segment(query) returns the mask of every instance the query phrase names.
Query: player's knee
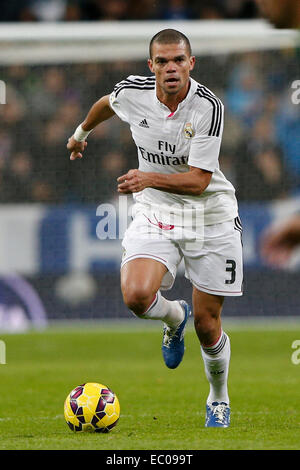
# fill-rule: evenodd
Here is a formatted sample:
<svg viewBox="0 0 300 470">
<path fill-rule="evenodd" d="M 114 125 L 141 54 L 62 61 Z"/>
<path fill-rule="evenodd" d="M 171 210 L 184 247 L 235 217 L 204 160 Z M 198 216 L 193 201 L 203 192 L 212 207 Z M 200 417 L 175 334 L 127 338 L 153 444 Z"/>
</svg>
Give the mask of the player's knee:
<svg viewBox="0 0 300 470">
<path fill-rule="evenodd" d="M 137 315 L 140 316 L 146 311 L 150 304 L 152 299 L 155 294 L 149 286 L 142 285 L 136 284 L 128 284 L 122 287 L 123 300 L 127 307 Z"/>
<path fill-rule="evenodd" d="M 203 306 L 200 310 L 194 313 L 194 323 L 195 329 L 198 335 L 198 336 L 205 337 L 210 334 L 216 328 L 216 324 L 219 320 L 221 312 L 219 308 L 215 308 L 208 306 Z"/>
</svg>

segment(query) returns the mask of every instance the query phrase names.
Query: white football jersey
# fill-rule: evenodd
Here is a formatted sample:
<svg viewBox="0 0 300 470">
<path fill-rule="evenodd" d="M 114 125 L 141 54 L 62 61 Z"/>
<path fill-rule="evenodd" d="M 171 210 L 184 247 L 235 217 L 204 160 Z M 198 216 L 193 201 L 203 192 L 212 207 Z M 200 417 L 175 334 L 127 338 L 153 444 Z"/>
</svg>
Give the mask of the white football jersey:
<svg viewBox="0 0 300 470">
<path fill-rule="evenodd" d="M 200 208 L 204 213 L 204 221 L 205 225 L 221 223 L 234 218 L 238 215 L 237 203 L 234 188 L 220 170 L 218 161 L 223 129 L 223 104 L 209 89 L 190 78 L 190 89 L 185 99 L 179 103 L 177 110 L 173 112 L 158 99 L 156 93 L 155 77 L 131 76 L 117 84 L 110 96 L 110 105 L 114 112 L 124 121 L 129 123 L 133 138 L 137 147 L 139 166 L 140 171 L 171 174 L 189 171 L 189 166 L 197 167 L 212 172 L 211 182 L 203 193 L 197 196 L 171 193 L 151 188 L 147 188 L 140 192 L 133 194 L 135 201 L 140 203 L 168 207 L 173 206 L 185 208 L 190 207 Z"/>
</svg>

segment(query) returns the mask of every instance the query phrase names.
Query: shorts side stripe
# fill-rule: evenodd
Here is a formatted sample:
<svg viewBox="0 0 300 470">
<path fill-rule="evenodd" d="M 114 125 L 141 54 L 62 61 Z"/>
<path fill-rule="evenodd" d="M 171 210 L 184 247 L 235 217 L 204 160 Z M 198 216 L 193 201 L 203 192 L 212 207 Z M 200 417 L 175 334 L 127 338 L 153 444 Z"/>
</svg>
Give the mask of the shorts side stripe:
<svg viewBox="0 0 300 470">
<path fill-rule="evenodd" d="M 167 260 L 164 259 L 158 256 L 154 255 L 150 253 L 137 253 L 128 257 L 124 258 L 123 262 L 128 261 L 129 261 L 132 259 L 139 258 L 143 258 L 143 257 L 156 259 L 163 262 L 163 263 L 167 263 Z"/>
<path fill-rule="evenodd" d="M 197 288 L 199 288 L 199 290 L 203 290 L 204 292 L 208 291 L 214 293 L 216 293 L 216 295 L 237 295 L 241 295 L 244 293 L 241 291 L 227 291 L 212 289 L 205 287 L 207 286 L 202 286 L 193 280 L 191 279 L 192 284 Z"/>
</svg>

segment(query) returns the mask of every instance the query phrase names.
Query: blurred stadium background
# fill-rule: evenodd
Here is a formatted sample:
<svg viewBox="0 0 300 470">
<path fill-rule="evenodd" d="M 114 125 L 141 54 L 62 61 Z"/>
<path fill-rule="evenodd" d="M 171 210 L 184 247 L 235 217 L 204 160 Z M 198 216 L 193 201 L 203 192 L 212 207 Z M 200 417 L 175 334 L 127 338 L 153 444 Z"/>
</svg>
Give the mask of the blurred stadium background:
<svg viewBox="0 0 300 470">
<path fill-rule="evenodd" d="M 81 161 L 70 162 L 66 143 L 93 103 L 104 94 L 110 93 L 115 83 L 131 74 L 149 75 L 147 64 L 148 44 L 153 34 L 169 25 L 188 34 L 198 62 L 192 76 L 215 92 L 224 101 L 226 113 L 224 136 L 220 159 L 222 170 L 236 188 L 244 230 L 245 296 L 225 301 L 224 317 L 252 318 L 299 317 L 300 253 L 296 250 L 288 265 L 280 269 L 267 265 L 260 252 L 261 235 L 272 223 L 282 223 L 286 218 L 300 210 L 299 105 L 292 100 L 294 80 L 300 79 L 297 31 L 276 29 L 261 19 L 254 0 L 197 1 L 113 0 L 21 0 L 0 3 L 0 78 L 1 82 L 0 133 L 0 331 L 19 331 L 31 326 L 42 327 L 53 320 L 115 319 L 126 318 L 134 320 L 122 302 L 119 281 L 121 242 L 117 239 L 98 240 L 95 230 L 102 216 L 96 213 L 98 205 L 112 202 L 119 212 L 115 178 L 137 165 L 136 151 L 128 127 L 116 117 L 100 126 L 89 136 L 87 149 Z M 169 298 L 191 297 L 191 289 L 181 270 Z"/>
</svg>

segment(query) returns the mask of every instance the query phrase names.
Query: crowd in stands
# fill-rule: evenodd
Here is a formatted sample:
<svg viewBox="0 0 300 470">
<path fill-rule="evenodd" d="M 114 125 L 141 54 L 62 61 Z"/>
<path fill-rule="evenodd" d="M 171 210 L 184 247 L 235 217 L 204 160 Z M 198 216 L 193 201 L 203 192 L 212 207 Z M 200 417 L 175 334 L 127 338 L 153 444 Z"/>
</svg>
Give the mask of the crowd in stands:
<svg viewBox="0 0 300 470">
<path fill-rule="evenodd" d="M 212 19 L 233 18 L 238 19 L 253 18 L 257 17 L 257 9 L 253 0 L 108 0 L 9 0 L 0 0 L 0 21 L 68 21 L 129 20 L 174 20 L 197 19 Z"/>
<path fill-rule="evenodd" d="M 66 143 L 93 103 L 103 95 L 111 92 L 114 84 L 131 74 L 149 75 L 146 61 L 132 62 L 121 61 L 112 63 L 69 65 L 29 66 L 18 65 L 2 67 L 0 73 L 7 86 L 7 103 L 0 108 L 0 203 L 42 202 L 49 203 L 98 203 L 110 200 L 117 196 L 117 185 L 116 178 L 131 168 L 137 168 L 136 148 L 131 138 L 129 126 L 115 117 L 99 126 L 89 135 L 87 148 L 81 160 L 70 161 Z M 300 133 L 299 105 L 293 105 L 291 83 L 296 75 L 294 51 L 266 51 L 213 57 L 202 57 L 197 60 L 192 76 L 215 92 L 225 104 L 225 126 L 220 158 L 221 168 L 230 181 L 234 184 L 240 201 L 258 201 L 284 198 L 298 191 L 300 187 L 299 137 Z"/>
</svg>

